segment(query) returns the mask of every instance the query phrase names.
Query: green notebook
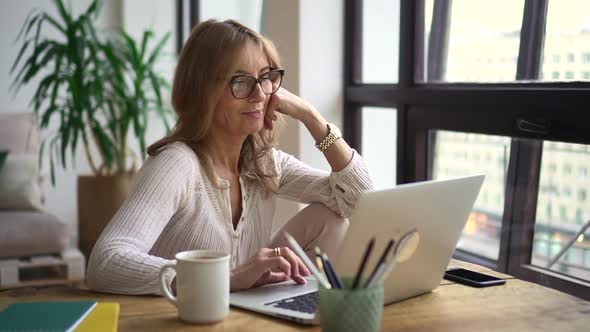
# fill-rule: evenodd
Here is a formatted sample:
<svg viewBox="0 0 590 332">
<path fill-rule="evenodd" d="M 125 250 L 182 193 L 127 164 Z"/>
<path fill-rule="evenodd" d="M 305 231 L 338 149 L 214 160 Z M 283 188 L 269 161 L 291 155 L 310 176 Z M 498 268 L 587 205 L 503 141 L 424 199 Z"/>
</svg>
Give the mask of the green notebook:
<svg viewBox="0 0 590 332">
<path fill-rule="evenodd" d="M 38 332 L 43 331 L 71 331 L 89 314 L 96 304 L 96 301 L 50 301 L 42 302 L 29 302 L 15 303 L 6 308 L 3 312 L 0 312 L 0 331 L 12 331 L 16 332 L 27 331 L 34 331 Z"/>
</svg>

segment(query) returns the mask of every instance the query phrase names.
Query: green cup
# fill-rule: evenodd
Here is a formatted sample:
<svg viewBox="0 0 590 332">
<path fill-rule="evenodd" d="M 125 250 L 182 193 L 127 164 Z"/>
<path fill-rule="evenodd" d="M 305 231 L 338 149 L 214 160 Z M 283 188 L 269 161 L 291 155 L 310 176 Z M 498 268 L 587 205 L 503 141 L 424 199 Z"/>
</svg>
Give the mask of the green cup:
<svg viewBox="0 0 590 332">
<path fill-rule="evenodd" d="M 353 278 L 343 278 L 344 289 L 326 289 L 320 286 L 319 295 L 320 323 L 323 331 L 329 332 L 364 331 L 368 332 L 375 331 L 380 331 L 383 313 L 384 299 L 383 285 L 379 284 L 369 288 L 363 288 L 365 280 L 360 281 L 358 288 L 354 290 L 350 289 L 353 282 Z"/>
</svg>

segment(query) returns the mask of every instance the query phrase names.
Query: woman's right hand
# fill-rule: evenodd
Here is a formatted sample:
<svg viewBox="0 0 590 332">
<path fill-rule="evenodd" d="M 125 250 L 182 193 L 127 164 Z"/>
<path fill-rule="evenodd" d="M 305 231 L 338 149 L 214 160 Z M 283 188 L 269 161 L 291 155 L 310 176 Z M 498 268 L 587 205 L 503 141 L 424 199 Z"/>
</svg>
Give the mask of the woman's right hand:
<svg viewBox="0 0 590 332">
<path fill-rule="evenodd" d="M 231 272 L 230 283 L 231 292 L 260 286 L 271 283 L 275 283 L 285 281 L 290 278 L 300 285 L 306 283 L 305 277 L 311 274 L 300 258 L 288 247 L 280 247 L 281 255 L 277 256 L 274 249 L 263 248 L 247 262 L 237 267 Z"/>
</svg>

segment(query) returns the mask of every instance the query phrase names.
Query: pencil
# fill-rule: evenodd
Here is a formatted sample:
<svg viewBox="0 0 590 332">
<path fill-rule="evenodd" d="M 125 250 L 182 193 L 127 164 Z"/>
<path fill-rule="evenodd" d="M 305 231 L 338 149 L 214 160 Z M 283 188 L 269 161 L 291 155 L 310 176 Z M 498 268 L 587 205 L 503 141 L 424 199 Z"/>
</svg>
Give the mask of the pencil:
<svg viewBox="0 0 590 332">
<path fill-rule="evenodd" d="M 378 262 L 375 266 L 372 272 L 367 280 L 365 284 L 365 288 L 368 287 L 371 282 L 382 265 L 384 265 L 389 252 L 395 242 L 392 238 L 388 243 L 381 256 Z"/>
<path fill-rule="evenodd" d="M 326 288 L 330 288 L 331 287 L 327 280 L 323 276 L 318 270 L 312 262 L 307 255 L 292 236 L 286 232 L 283 233 L 289 244 L 290 242 L 291 247 L 300 258 L 322 286 Z"/>
<path fill-rule="evenodd" d="M 375 237 L 373 237 L 369 242 L 366 249 L 360 265 L 358 269 L 351 289 L 353 289 L 353 290 L 357 288 L 367 263 L 373 248 L 375 241 Z"/>
<path fill-rule="evenodd" d="M 323 253 L 322 255 L 322 259 L 325 267 L 326 268 L 328 273 L 331 274 L 332 282 L 333 286 L 336 288 L 341 289 L 343 288 L 343 284 L 332 265 L 328 258 L 327 254 Z"/>
<path fill-rule="evenodd" d="M 332 281 L 328 273 L 327 269 L 328 268 L 324 266 L 321 256 L 321 252 L 320 249 L 316 246 L 314 249 L 316 254 L 316 262 L 320 271 L 326 278 L 331 287 L 327 288 L 329 289 L 333 287 Z"/>
</svg>

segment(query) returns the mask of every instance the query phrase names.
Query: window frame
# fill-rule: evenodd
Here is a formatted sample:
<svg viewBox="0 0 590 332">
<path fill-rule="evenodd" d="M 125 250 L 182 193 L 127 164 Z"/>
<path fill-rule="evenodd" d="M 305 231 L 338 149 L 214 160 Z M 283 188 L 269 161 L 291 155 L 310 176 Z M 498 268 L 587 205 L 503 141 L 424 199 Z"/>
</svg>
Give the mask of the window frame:
<svg viewBox="0 0 590 332">
<path fill-rule="evenodd" d="M 199 21 L 199 0 L 176 0 L 176 44 L 177 54 L 180 54 L 182 48 L 192 29 Z"/>
<path fill-rule="evenodd" d="M 590 283 L 530 265 L 534 235 L 535 220 L 542 151 L 542 140 L 554 140 L 573 143 L 590 144 L 590 125 L 582 121 L 590 108 L 590 82 L 546 82 L 460 83 L 416 82 L 415 77 L 424 77 L 424 63 L 415 59 L 424 59 L 423 39 L 424 33 L 424 0 L 400 0 L 399 77 L 397 84 L 366 84 L 362 83 L 362 0 L 345 0 L 344 105 L 344 134 L 348 142 L 361 152 L 362 106 L 395 108 L 397 112 L 397 180 L 399 184 L 427 179 L 432 156 L 428 151 L 428 130 L 451 130 L 513 137 L 511 144 L 498 262 L 457 250 L 455 257 L 487 266 L 523 279 L 545 285 L 590 300 Z M 517 65 L 516 79 L 529 80 L 539 78 L 548 0 L 525 0 Z M 436 0 L 433 20 L 430 37 L 436 40 L 448 40 L 448 28 L 450 0 Z M 444 43 L 438 42 L 428 49 L 427 59 L 444 59 Z M 430 81 L 441 77 L 441 66 L 429 60 L 427 74 Z"/>
</svg>

